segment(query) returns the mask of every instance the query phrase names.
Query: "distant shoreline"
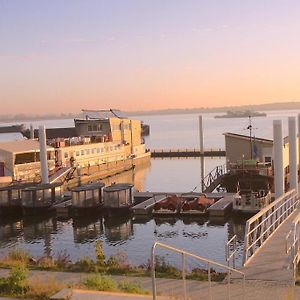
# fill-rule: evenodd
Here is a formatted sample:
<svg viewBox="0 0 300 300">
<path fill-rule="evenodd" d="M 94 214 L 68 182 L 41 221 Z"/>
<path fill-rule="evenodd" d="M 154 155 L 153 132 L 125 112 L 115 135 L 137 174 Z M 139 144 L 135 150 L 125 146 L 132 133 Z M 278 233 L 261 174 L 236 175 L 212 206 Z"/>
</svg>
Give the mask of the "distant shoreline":
<svg viewBox="0 0 300 300">
<path fill-rule="evenodd" d="M 149 110 L 151 111 L 132 111 L 128 112 L 124 111 L 126 115 L 131 116 L 163 115 L 187 114 L 204 113 L 220 113 L 225 112 L 229 110 L 253 110 L 257 111 L 286 110 L 295 110 L 300 109 L 300 102 L 287 102 L 285 103 L 275 103 L 255 105 L 231 106 L 218 107 L 210 108 L 205 108 L 177 109 Z M 31 115 L 20 114 L 12 115 L 0 115 L 0 123 L 13 122 L 23 122 L 45 120 L 50 120 L 71 119 L 80 117 L 81 113 L 64 113 L 60 114 Z"/>
</svg>

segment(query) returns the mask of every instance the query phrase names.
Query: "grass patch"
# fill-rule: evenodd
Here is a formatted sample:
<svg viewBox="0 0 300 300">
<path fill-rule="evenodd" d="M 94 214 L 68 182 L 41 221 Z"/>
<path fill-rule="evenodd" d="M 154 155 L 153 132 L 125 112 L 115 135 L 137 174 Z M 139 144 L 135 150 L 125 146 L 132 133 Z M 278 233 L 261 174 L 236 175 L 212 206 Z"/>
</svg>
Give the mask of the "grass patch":
<svg viewBox="0 0 300 300">
<path fill-rule="evenodd" d="M 142 288 L 140 284 L 135 284 L 137 283 L 130 282 L 126 280 L 124 280 L 119 283 L 118 282 L 118 287 L 122 292 L 136 294 L 150 294 L 150 292 Z"/>
<path fill-rule="evenodd" d="M 50 297 L 61 290 L 67 286 L 61 282 L 59 282 L 53 278 L 47 278 L 47 281 L 42 281 L 38 278 L 35 278 L 31 279 L 28 285 L 27 290 L 24 296 L 26 298 L 31 299 L 42 300 L 46 300 L 50 299 Z"/>
<path fill-rule="evenodd" d="M 117 291 L 117 285 L 115 281 L 110 277 L 97 274 L 96 274 L 89 276 L 84 282 L 84 286 L 90 289 L 96 290 L 99 291 Z"/>
</svg>

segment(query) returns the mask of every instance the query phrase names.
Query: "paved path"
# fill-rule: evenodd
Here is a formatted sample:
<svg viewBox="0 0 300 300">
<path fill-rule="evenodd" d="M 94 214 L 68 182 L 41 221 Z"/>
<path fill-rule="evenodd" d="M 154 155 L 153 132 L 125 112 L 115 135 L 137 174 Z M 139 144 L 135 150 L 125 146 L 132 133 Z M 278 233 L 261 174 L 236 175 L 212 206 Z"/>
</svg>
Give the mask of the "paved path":
<svg viewBox="0 0 300 300">
<path fill-rule="evenodd" d="M 262 300 L 266 299 L 279 300 L 300 300 L 300 287 L 293 288 L 287 285 L 280 285 L 276 283 L 253 281 L 246 283 L 245 292 L 245 296 L 243 299 L 243 290 L 241 282 L 235 282 L 230 285 L 230 299 L 239 300 L 239 299 L 250 300 Z M 41 271 L 30 271 L 29 276 L 31 277 L 37 277 L 42 281 L 46 281 L 52 278 L 70 285 L 81 283 L 90 274 L 82 273 L 52 272 Z M 183 300 L 183 286 L 181 280 L 169 279 L 165 279 L 157 278 L 157 287 L 158 295 L 165 296 L 163 299 L 178 300 Z M 209 299 L 209 286 L 208 282 L 203 282 L 191 280 L 187 280 L 187 290 L 188 300 L 205 300 Z M 228 285 L 225 283 L 219 283 L 213 282 L 211 286 L 212 296 L 211 300 L 223 300 L 228 299 Z M 117 281 L 124 280 L 124 278 L 131 282 L 138 283 L 146 290 L 152 291 L 152 282 L 150 277 L 136 277 L 114 276 L 111 277 Z M 127 298 L 122 297 L 116 298 L 99 298 L 93 298 L 89 292 L 85 294 L 82 292 L 75 295 L 74 296 L 73 300 L 95 300 L 93 299 L 122 300 Z M 0 277 L 7 276 L 10 270 L 0 269 Z M 132 294 L 128 299 L 134 299 Z M 144 297 L 145 300 L 150 298 Z"/>
<path fill-rule="evenodd" d="M 287 233 L 290 231 L 292 223 L 296 216 L 299 214 L 300 210 L 298 207 L 276 231 L 268 241 L 261 248 L 257 253 L 249 262 L 246 266 L 241 268 L 240 271 L 244 272 L 247 280 L 273 281 L 277 281 L 279 283 L 291 283 L 293 279 L 292 274 L 292 270 L 288 269 L 289 263 L 289 255 L 285 253 L 285 241 Z"/>
</svg>

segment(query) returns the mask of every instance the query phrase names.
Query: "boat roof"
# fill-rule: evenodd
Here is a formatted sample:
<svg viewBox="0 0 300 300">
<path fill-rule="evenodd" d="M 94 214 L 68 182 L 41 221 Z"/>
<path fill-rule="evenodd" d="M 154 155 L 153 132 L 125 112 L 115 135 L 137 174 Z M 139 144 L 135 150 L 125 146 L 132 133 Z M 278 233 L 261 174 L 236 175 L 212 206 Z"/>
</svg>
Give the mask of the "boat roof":
<svg viewBox="0 0 300 300">
<path fill-rule="evenodd" d="M 93 183 L 79 186 L 72 189 L 71 190 L 72 192 L 76 192 L 92 190 L 99 189 L 105 186 L 105 184 L 101 182 L 96 182 L 98 183 Z"/>
<path fill-rule="evenodd" d="M 241 139 L 251 140 L 250 139 L 249 135 L 244 135 L 233 133 L 227 132 L 222 134 L 226 137 L 227 136 L 238 138 Z M 255 141 L 259 142 L 268 143 L 271 145 L 273 145 L 273 140 L 263 138 L 253 137 L 252 136 L 253 141 L 255 138 Z"/>
<path fill-rule="evenodd" d="M 104 191 L 111 192 L 119 191 L 129 189 L 133 187 L 134 186 L 133 184 L 125 183 L 120 183 L 116 184 L 113 184 L 110 186 L 104 188 Z"/>
<path fill-rule="evenodd" d="M 54 183 L 50 183 L 40 184 L 33 186 L 31 186 L 23 189 L 26 191 L 28 191 L 43 190 L 53 188 L 59 187 L 63 185 L 62 184 L 61 182 L 56 182 Z"/>
<path fill-rule="evenodd" d="M 19 141 L 14 141 L 0 142 L 0 150 L 13 153 L 16 154 L 22 153 L 39 152 L 40 150 L 40 146 L 39 141 L 35 140 L 17 140 Z M 53 150 L 54 151 L 53 147 L 47 145 L 47 151 Z"/>
</svg>

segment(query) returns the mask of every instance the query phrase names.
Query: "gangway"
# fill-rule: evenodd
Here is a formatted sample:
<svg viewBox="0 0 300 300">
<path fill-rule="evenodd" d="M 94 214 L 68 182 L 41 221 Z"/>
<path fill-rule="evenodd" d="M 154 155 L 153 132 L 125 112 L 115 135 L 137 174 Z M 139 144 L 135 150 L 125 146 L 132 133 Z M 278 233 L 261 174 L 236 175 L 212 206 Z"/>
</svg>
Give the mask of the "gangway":
<svg viewBox="0 0 300 300">
<path fill-rule="evenodd" d="M 76 167 L 62 167 L 59 169 L 54 173 L 50 176 L 49 177 L 49 183 L 53 183 L 58 181 L 59 180 L 63 181 L 61 182 L 67 181 L 69 180 L 75 171 L 76 169 Z"/>
<path fill-rule="evenodd" d="M 209 174 L 207 174 L 202 180 L 202 192 L 206 193 L 210 193 L 214 191 L 221 183 L 221 180 L 226 173 L 227 171 L 226 164 L 215 167 Z"/>
</svg>

